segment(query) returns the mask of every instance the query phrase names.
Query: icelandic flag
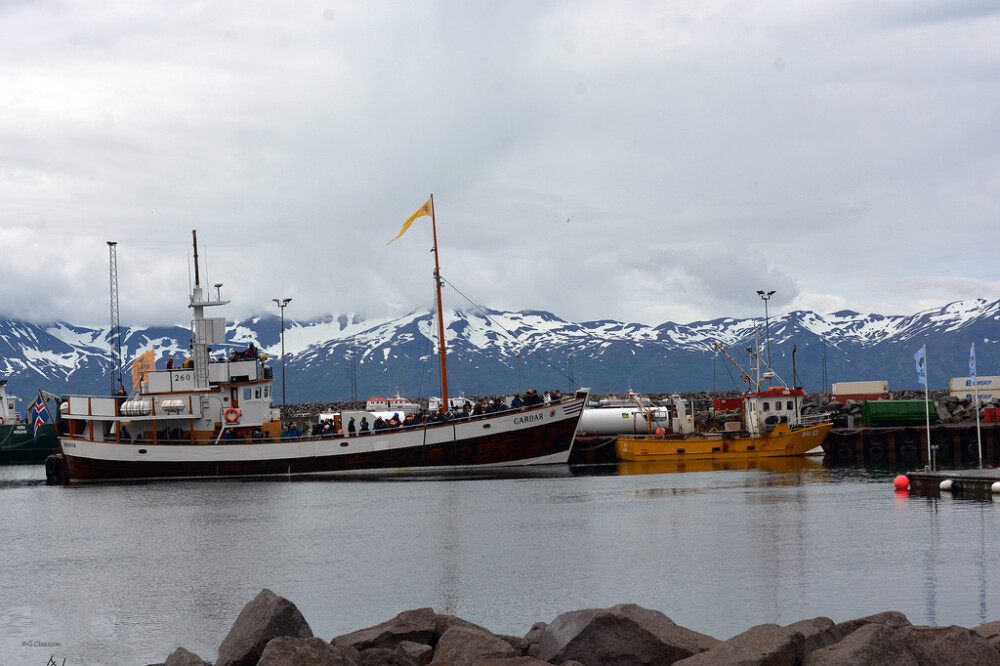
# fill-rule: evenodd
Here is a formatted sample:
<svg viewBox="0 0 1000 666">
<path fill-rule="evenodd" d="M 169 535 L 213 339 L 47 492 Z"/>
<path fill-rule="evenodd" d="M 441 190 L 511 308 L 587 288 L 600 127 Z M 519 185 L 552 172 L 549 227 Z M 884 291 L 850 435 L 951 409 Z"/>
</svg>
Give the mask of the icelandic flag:
<svg viewBox="0 0 1000 666">
<path fill-rule="evenodd" d="M 969 366 L 970 376 L 973 380 L 974 391 L 979 389 L 975 389 L 976 370 L 975 351 L 975 343 L 973 342 L 970 348 Z"/>
<path fill-rule="evenodd" d="M 922 346 L 916 353 L 914 357 L 918 379 L 918 383 L 922 384 L 926 384 L 926 375 L 925 346 Z"/>
<path fill-rule="evenodd" d="M 37 442 L 37 435 L 38 431 L 43 424 L 52 422 L 49 410 L 40 392 L 37 399 L 30 409 L 34 438 Z"/>
</svg>

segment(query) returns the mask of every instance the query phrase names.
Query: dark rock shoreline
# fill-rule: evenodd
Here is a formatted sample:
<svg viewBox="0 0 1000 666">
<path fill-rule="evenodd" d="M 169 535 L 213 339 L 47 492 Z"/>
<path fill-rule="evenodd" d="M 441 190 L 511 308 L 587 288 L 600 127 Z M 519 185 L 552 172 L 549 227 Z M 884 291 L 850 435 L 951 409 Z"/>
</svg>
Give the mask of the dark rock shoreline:
<svg viewBox="0 0 1000 666">
<path fill-rule="evenodd" d="M 306 620 L 292 602 L 265 589 L 245 606 L 220 646 L 216 666 L 425 666 L 432 664 L 439 666 L 612 666 L 665 665 L 696 666 L 726 664 L 746 666 L 819 666 L 836 664 L 877 665 L 1000 664 L 1000 620 L 971 629 L 956 626 L 934 627 L 912 625 L 902 613 L 891 611 L 839 623 L 824 617 L 803 620 L 790 625 L 760 624 L 724 642 L 678 625 L 661 612 L 626 603 L 605 609 L 587 609 L 563 613 L 549 623 L 537 622 L 524 637 L 497 635 L 483 627 L 454 616 L 436 613 L 430 608 L 408 610 L 380 624 L 326 640 L 314 636 Z M 170 654 L 163 666 L 199 666 L 212 665 L 180 646 Z"/>
</svg>

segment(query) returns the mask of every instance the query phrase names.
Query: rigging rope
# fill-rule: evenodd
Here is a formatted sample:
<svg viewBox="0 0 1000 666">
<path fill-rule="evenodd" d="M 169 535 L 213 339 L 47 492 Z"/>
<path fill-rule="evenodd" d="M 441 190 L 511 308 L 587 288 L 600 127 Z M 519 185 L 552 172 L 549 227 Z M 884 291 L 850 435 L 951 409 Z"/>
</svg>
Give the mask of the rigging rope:
<svg viewBox="0 0 1000 666">
<path fill-rule="evenodd" d="M 524 350 L 526 346 L 510 331 L 501 324 L 492 318 L 481 306 L 474 302 L 444 277 L 440 275 L 440 279 L 480 312 L 483 316 L 500 329 L 513 341 L 519 343 Z M 529 349 L 528 353 L 535 356 L 550 368 L 577 387 L 582 385 L 570 377 L 560 369 L 552 364 L 548 359 L 537 352 Z"/>
</svg>

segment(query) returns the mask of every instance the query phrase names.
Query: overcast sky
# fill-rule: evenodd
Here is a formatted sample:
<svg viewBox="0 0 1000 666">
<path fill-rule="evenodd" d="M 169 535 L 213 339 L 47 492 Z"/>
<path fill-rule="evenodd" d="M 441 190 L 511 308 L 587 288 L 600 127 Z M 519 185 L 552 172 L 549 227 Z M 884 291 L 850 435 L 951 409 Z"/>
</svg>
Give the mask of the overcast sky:
<svg viewBox="0 0 1000 666">
<path fill-rule="evenodd" d="M 993 0 L 884 0 L 599 2 L 160 2 L 0 0 L 0 231 L 3 316 L 101 326 L 109 321 L 109 240 L 116 241 L 122 324 L 186 323 L 192 229 L 196 229 L 209 283 L 221 282 L 229 319 L 277 310 L 270 299 L 290 297 L 290 319 L 354 312 L 377 318 L 433 307 L 431 218 L 420 218 L 401 239 L 385 245 L 433 192 L 443 277 L 445 308 L 489 307 L 514 310 L 541 309 L 573 321 L 612 319 L 649 324 L 764 314 L 757 289 L 774 290 L 770 314 L 796 309 L 904 314 L 962 299 L 1000 299 L 1000 4 Z"/>
</svg>

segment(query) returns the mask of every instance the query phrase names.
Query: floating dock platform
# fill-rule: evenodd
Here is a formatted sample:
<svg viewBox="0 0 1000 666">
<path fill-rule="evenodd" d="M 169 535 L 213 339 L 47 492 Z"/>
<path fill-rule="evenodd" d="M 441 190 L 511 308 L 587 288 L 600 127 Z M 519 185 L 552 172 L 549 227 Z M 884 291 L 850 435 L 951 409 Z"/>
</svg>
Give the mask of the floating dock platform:
<svg viewBox="0 0 1000 666">
<path fill-rule="evenodd" d="M 926 495 L 939 496 L 941 492 L 950 492 L 954 494 L 961 494 L 989 496 L 1000 491 L 1000 469 L 964 469 L 962 470 L 915 471 L 905 474 L 909 481 L 909 488 L 911 492 Z"/>
</svg>

